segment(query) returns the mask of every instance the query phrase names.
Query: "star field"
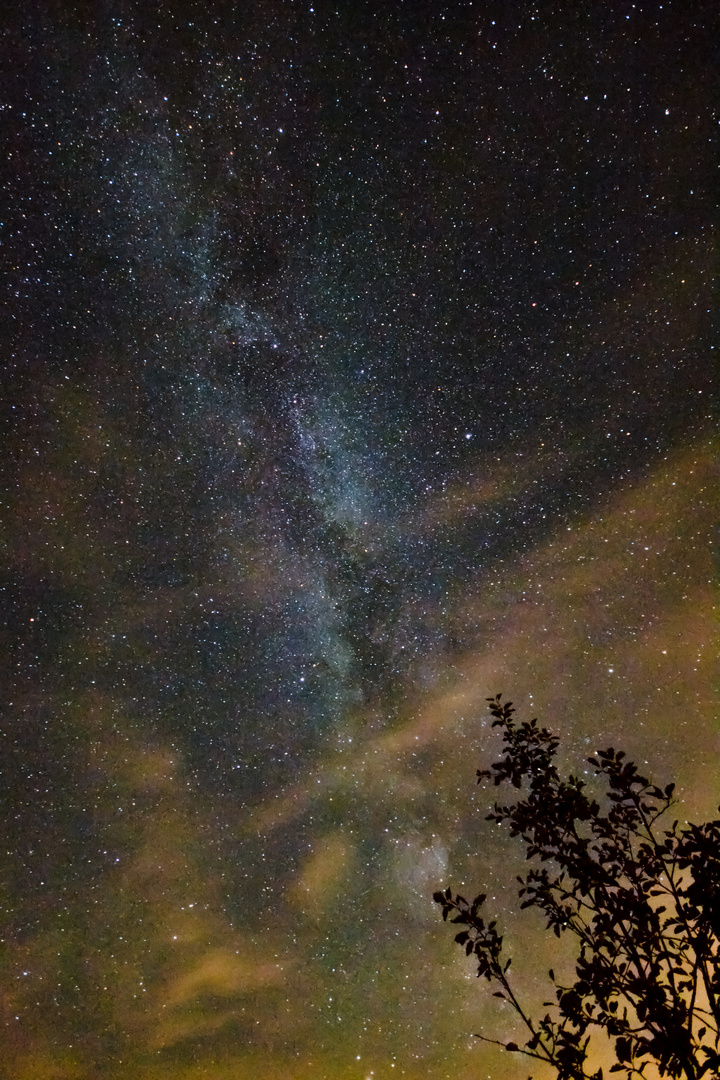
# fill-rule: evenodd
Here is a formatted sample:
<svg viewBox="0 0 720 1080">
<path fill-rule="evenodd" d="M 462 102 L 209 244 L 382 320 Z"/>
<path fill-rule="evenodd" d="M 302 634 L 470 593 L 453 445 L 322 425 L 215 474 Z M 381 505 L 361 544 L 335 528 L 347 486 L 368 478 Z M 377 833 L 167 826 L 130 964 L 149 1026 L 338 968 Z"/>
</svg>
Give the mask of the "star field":
<svg viewBox="0 0 720 1080">
<path fill-rule="evenodd" d="M 718 801 L 716 583 L 717 506 L 714 33 L 710 4 L 293 3 L 46 3 L 10 11 L 3 32 L 3 413 L 5 440 L 0 471 L 3 635 L 0 1025 L 8 1076 L 21 1078 L 183 1080 L 518 1076 L 516 1062 L 471 1037 L 509 1022 L 449 944 L 431 897 L 438 886 L 486 887 L 519 946 L 513 950 L 530 996 L 542 996 L 543 936 L 512 909 L 512 848 L 488 829 L 474 771 L 494 753 L 484 698 L 500 690 L 560 734 L 568 763 L 602 746 L 621 745 L 661 781 L 677 780 L 688 817 L 711 815 Z"/>
</svg>

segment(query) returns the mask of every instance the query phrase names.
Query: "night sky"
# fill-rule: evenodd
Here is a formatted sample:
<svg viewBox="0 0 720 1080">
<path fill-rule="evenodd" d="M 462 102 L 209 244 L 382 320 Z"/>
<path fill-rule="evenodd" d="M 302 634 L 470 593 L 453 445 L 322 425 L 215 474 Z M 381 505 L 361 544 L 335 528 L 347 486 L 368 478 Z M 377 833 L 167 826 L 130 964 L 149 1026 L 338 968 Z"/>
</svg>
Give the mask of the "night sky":
<svg viewBox="0 0 720 1080">
<path fill-rule="evenodd" d="M 11 1080 L 436 1080 L 527 1076 L 523 1062 L 472 1037 L 515 1031 L 442 924 L 431 894 L 439 886 L 490 892 L 529 1001 L 546 997 L 541 923 L 518 916 L 512 902 L 515 849 L 483 820 L 493 795 L 474 783 L 497 749 L 483 699 L 500 691 L 561 735 L 563 760 L 577 768 L 593 749 L 620 744 L 659 781 L 678 780 L 681 818 L 711 816 L 720 790 L 715 568 L 718 492 L 715 281 L 717 24 L 712 2 L 423 2 L 31 0 L 3 11 L 0 79 L 2 123 L 2 592 L 0 1075 Z"/>
</svg>

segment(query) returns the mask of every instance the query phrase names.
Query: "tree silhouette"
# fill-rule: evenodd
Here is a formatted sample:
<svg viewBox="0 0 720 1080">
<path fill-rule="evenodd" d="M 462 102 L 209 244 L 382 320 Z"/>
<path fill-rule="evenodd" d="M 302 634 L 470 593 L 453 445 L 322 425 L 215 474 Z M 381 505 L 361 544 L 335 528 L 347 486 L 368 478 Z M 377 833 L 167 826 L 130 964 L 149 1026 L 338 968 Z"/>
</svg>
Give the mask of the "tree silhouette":
<svg viewBox="0 0 720 1080">
<path fill-rule="evenodd" d="M 544 1003 L 550 1011 L 538 1019 L 528 1016 L 511 983 L 496 922 L 488 922 L 479 914 L 487 896 L 480 894 L 471 902 L 449 889 L 433 894 L 446 919 L 462 926 L 454 940 L 477 959 L 478 971 L 515 1010 L 530 1035 L 525 1045 L 478 1037 L 552 1066 L 560 1079 L 602 1080 L 602 1069 L 590 1065 L 591 1052 L 615 1059 L 609 1071 L 632 1077 L 653 1075 L 695 1078 L 720 1075 L 720 821 L 663 828 L 657 824 L 673 804 L 673 783 L 661 789 L 642 776 L 621 750 L 607 749 L 588 759 L 606 789 L 597 799 L 587 794 L 585 781 L 572 776 L 562 780 L 553 761 L 560 740 L 536 721 L 521 723 L 513 720 L 514 708 L 499 695 L 486 700 L 505 741 L 503 756 L 488 769 L 478 770 L 478 780 L 510 785 L 522 794 L 517 802 L 495 805 L 487 820 L 509 824 L 510 836 L 520 836 L 532 868 L 518 879 L 522 908 L 538 908 L 556 936 L 572 933 L 579 941 L 573 985 L 563 985 L 550 970 L 556 1001 Z"/>
</svg>

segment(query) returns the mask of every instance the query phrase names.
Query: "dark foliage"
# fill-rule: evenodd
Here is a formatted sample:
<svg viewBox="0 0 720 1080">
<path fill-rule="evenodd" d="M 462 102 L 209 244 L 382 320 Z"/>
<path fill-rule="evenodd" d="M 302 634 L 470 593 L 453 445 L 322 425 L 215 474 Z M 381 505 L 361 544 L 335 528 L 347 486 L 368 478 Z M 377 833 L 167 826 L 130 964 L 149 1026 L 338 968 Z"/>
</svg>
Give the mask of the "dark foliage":
<svg viewBox="0 0 720 1080">
<path fill-rule="evenodd" d="M 602 1069 L 594 1071 L 588 1060 L 593 1049 L 616 1060 L 609 1071 L 627 1076 L 716 1077 L 720 1075 L 720 820 L 698 825 L 659 827 L 659 821 L 673 804 L 673 784 L 661 789 L 642 776 L 621 750 L 607 749 L 588 759 L 606 789 L 596 799 L 587 794 L 585 782 L 573 776 L 562 780 L 553 761 L 560 740 L 536 722 L 514 722 L 512 702 L 502 703 L 500 694 L 487 700 L 504 739 L 504 755 L 488 769 L 478 770 L 478 782 L 490 779 L 497 786 L 507 784 L 521 792 L 518 802 L 495 805 L 487 820 L 508 824 L 511 836 L 520 836 L 532 868 L 518 879 L 522 907 L 538 908 L 556 936 L 572 933 L 579 941 L 574 984 L 565 986 L 549 971 L 557 1001 L 544 1003 L 549 1011 L 540 1018 L 529 1017 L 513 989 L 495 920 L 488 922 L 479 914 L 486 898 L 482 893 L 471 902 L 448 889 L 433 894 L 446 919 L 462 926 L 455 939 L 478 962 L 478 974 L 496 986 L 495 996 L 508 1000 L 530 1034 L 524 1046 L 482 1038 L 553 1066 L 559 1078 L 602 1079 Z"/>
</svg>

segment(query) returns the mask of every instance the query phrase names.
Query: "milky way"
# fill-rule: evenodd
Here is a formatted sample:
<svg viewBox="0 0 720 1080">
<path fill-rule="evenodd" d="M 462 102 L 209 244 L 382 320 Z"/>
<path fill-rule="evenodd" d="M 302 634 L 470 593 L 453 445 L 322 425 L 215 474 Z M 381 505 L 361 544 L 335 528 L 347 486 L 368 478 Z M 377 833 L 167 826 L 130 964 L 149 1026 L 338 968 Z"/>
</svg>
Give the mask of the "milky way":
<svg viewBox="0 0 720 1080">
<path fill-rule="evenodd" d="M 440 885 L 487 887 L 511 932 L 526 994 L 541 995 L 537 926 L 518 922 L 508 890 L 511 845 L 488 831 L 474 771 L 494 749 L 483 699 L 501 690 L 561 734 L 568 763 L 613 742 L 683 789 L 683 814 L 711 815 L 718 798 L 713 544 L 718 509 L 713 276 L 713 36 L 709 4 L 471 4 L 128 3 L 35 5 L 7 16 L 1 75 L 5 141 L 2 507 L 4 640 L 1 1019 L 9 1077 L 336 1078 L 521 1076 L 516 1062 L 471 1037 L 503 1025 L 440 924 L 431 893 Z"/>
</svg>

